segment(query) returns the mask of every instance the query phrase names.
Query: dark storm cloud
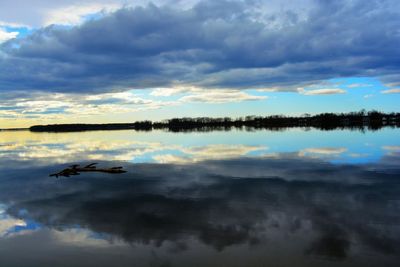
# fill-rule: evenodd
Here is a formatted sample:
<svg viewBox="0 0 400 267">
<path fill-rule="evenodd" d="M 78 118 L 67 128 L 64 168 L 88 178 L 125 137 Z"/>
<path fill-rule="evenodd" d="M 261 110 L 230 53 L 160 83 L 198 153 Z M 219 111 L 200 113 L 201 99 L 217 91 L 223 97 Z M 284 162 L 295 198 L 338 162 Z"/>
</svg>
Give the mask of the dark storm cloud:
<svg viewBox="0 0 400 267">
<path fill-rule="evenodd" d="M 350 76 L 375 76 L 395 82 L 400 65 L 399 2 L 394 0 L 380 1 L 321 1 L 312 2 L 305 15 L 295 11 L 273 14 L 256 12 L 258 1 L 204 1 L 187 10 L 151 5 L 145 7 L 125 8 L 97 20 L 87 22 L 80 26 L 69 28 L 52 26 L 41 29 L 26 38 L 10 41 L 2 45 L 0 56 L 0 90 L 41 90 L 69 92 L 101 92 L 131 88 L 145 88 L 178 84 L 187 84 L 211 88 L 220 87 L 242 88 L 280 86 L 282 90 L 296 84 L 310 83 L 331 78 Z"/>
</svg>

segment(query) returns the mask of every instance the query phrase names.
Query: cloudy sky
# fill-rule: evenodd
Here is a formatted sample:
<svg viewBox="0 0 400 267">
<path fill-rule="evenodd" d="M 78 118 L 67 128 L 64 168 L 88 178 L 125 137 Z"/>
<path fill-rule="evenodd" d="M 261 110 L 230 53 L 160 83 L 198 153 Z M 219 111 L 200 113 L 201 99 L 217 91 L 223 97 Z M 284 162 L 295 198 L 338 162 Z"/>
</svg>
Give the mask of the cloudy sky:
<svg viewBox="0 0 400 267">
<path fill-rule="evenodd" d="M 231 116 L 279 114 L 296 115 L 306 113 L 355 111 L 363 108 L 400 112 L 400 2 L 396 0 L 294 0 L 290 1 L 268 0 L 215 1 L 129 0 L 0 0 L 0 128 L 23 127 L 41 123 L 90 122 L 126 122 L 145 119 L 158 120 L 174 117 L 191 116 Z"/>
</svg>

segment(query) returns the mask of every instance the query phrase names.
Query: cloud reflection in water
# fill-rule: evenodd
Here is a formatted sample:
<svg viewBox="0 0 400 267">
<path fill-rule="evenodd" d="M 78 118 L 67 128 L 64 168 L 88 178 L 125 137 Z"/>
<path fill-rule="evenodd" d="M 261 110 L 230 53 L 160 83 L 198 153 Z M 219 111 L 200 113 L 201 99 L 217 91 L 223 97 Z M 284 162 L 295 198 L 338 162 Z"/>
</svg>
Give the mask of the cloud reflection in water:
<svg viewBox="0 0 400 267">
<path fill-rule="evenodd" d="M 177 134 L 160 131 L 155 131 L 148 133 L 129 131 L 123 131 L 68 133 L 31 133 L 27 131 L 11 132 L 0 132 L 0 166 L 16 165 L 20 167 L 34 165 L 46 166 L 50 163 L 63 163 L 97 160 L 113 161 L 111 160 L 128 161 L 138 163 L 147 162 L 170 163 L 193 163 L 211 159 L 225 159 L 243 157 L 259 157 L 270 156 L 276 153 L 296 152 L 301 156 L 320 158 L 331 162 L 348 163 L 364 163 L 377 161 L 384 154 L 394 152 L 399 145 L 396 130 L 386 129 L 374 133 L 366 132 L 334 131 L 328 132 L 313 130 L 305 132 L 299 129 L 293 129 L 283 132 L 272 132 L 264 131 L 252 132 L 232 131 L 228 133 L 220 132 L 213 132 L 197 134 Z"/>
<path fill-rule="evenodd" d="M 357 165 L 343 165 L 327 163 L 320 159 L 301 156 L 297 152 L 268 158 L 246 158 L 206 161 L 183 165 L 169 164 L 133 164 L 128 166 L 129 173 L 112 177 L 100 174 L 89 174 L 69 179 L 53 180 L 41 174 L 31 179 L 27 170 L 18 170 L 13 178 L 5 181 L 0 186 L 2 202 L 8 204 L 8 213 L 18 220 L 30 219 L 38 222 L 45 227 L 34 234 L 52 229 L 53 242 L 67 244 L 83 243 L 88 247 L 127 246 L 134 250 L 150 248 L 162 251 L 168 259 L 179 258 L 192 253 L 199 257 L 212 247 L 214 260 L 225 255 L 234 255 L 238 248 L 244 259 L 249 259 L 254 252 L 264 263 L 271 259 L 263 254 L 263 250 L 275 250 L 281 256 L 285 253 L 302 264 L 311 259 L 334 259 L 351 265 L 365 263 L 366 259 L 371 263 L 383 261 L 389 266 L 399 260 L 400 237 L 399 166 L 400 154 L 390 154 L 375 164 Z M 44 173 L 49 167 L 40 167 L 37 173 Z"/>
</svg>

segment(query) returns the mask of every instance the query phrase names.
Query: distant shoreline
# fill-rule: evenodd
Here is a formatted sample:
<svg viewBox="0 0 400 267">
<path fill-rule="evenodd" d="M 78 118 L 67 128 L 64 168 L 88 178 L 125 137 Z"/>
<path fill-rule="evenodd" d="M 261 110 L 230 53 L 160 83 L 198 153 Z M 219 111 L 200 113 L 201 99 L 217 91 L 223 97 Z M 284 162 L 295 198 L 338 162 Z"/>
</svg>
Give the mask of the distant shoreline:
<svg viewBox="0 0 400 267">
<path fill-rule="evenodd" d="M 294 128 L 298 127 L 313 128 L 324 130 L 344 129 L 361 130 L 377 130 L 386 127 L 400 127 L 400 113 L 384 113 L 376 111 L 365 112 L 364 110 L 359 112 L 341 113 L 340 114 L 330 113 L 325 113 L 314 115 L 305 115 L 297 117 L 289 117 L 281 115 L 275 115 L 263 117 L 255 116 L 248 116 L 234 119 L 226 117 L 224 118 L 210 118 L 206 117 L 196 118 L 176 118 L 160 122 L 144 121 L 139 121 L 131 123 L 86 124 L 64 124 L 36 125 L 29 128 L 30 132 L 74 132 L 85 131 L 108 130 L 135 130 L 139 131 L 166 130 L 172 132 L 188 132 L 195 131 L 202 132 L 223 130 L 228 131 L 234 129 L 256 130 L 259 129 L 276 130 L 278 131 L 287 128 Z"/>
<path fill-rule="evenodd" d="M 29 128 L 6 128 L 4 129 L 0 129 L 0 133 L 2 131 L 27 131 L 31 129 Z"/>
</svg>

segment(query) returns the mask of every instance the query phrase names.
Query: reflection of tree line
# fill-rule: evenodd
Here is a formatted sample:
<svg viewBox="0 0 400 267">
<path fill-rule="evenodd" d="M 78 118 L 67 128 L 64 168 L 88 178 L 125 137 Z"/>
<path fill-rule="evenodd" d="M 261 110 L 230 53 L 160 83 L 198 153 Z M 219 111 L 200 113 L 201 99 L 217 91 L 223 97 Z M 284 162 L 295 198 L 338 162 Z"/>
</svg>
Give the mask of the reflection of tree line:
<svg viewBox="0 0 400 267">
<path fill-rule="evenodd" d="M 228 117 L 222 118 L 212 118 L 208 117 L 192 118 L 176 118 L 160 122 L 144 121 L 140 121 L 132 123 L 92 124 L 66 124 L 38 125 L 30 127 L 30 131 L 40 132 L 44 131 L 59 132 L 97 130 L 111 130 L 130 129 L 146 131 L 161 129 L 174 132 L 197 131 L 206 131 L 240 129 L 253 130 L 257 129 L 278 130 L 294 127 L 311 127 L 324 130 L 345 129 L 363 130 L 367 129 L 372 130 L 376 130 L 386 126 L 395 127 L 400 127 L 400 113 L 384 113 L 376 111 L 368 111 L 363 110 L 358 112 L 342 113 L 324 113 L 316 115 L 305 114 L 298 117 L 290 117 L 282 115 L 275 115 L 263 117 L 259 116 L 249 116 L 233 119 Z"/>
</svg>

